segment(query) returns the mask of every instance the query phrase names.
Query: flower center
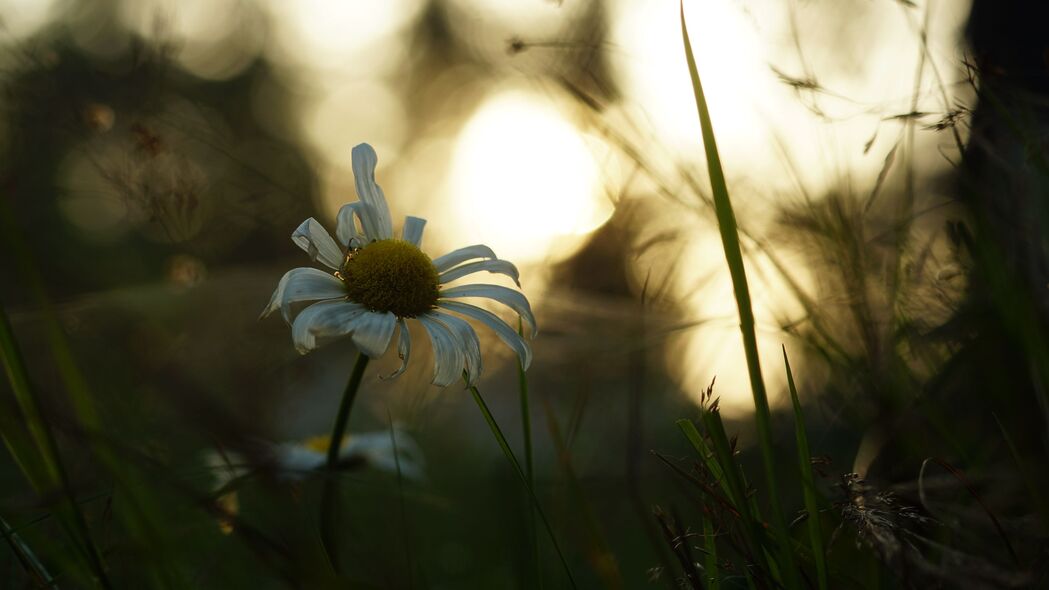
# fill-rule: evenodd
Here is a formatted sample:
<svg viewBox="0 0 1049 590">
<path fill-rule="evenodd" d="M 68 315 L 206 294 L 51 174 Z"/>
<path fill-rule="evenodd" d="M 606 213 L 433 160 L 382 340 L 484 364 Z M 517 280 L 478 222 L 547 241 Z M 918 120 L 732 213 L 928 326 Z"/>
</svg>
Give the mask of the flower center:
<svg viewBox="0 0 1049 590">
<path fill-rule="evenodd" d="M 438 274 L 430 258 L 414 245 L 406 241 L 389 239 L 374 242 L 348 256 L 340 274 L 347 287 L 350 300 L 361 304 L 372 311 L 391 312 L 400 317 L 415 317 L 432 309 L 436 303 L 438 295 Z"/>
</svg>

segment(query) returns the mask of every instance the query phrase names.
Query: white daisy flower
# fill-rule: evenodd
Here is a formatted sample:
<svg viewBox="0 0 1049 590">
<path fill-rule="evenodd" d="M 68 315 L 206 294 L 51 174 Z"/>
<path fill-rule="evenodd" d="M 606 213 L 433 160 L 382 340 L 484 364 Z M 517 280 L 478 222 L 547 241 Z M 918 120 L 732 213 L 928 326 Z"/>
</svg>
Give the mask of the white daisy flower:
<svg viewBox="0 0 1049 590">
<path fill-rule="evenodd" d="M 473 385 L 482 372 L 479 338 L 467 318 L 486 324 L 516 353 L 525 369 L 529 366 L 532 354 L 529 345 L 513 328 L 488 310 L 460 301 L 465 298 L 488 298 L 507 306 L 519 315 L 533 338 L 536 334 L 536 323 L 526 297 L 519 291 L 499 285 L 475 284 L 445 287 L 447 283 L 481 271 L 509 275 L 519 287 L 519 272 L 512 263 L 500 259 L 485 245 L 466 246 L 432 260 L 420 248 L 426 220 L 407 216 L 399 239 L 394 237 L 390 212 L 383 192 L 373 179 L 378 156 L 369 144 L 360 144 L 351 151 L 358 201 L 342 206 L 337 217 L 336 242 L 315 218 L 306 219 L 292 235 L 292 240 L 327 269 L 296 268 L 283 275 L 262 317 L 279 310 L 291 326 L 293 342 L 300 353 L 310 352 L 329 339 L 349 335 L 362 353 L 374 359 L 383 355 L 391 344 L 395 331 L 400 332 L 397 347 L 401 365 L 389 378 L 402 374 L 408 363 L 411 347 L 407 321 L 412 318 L 424 326 L 434 349 L 435 362 L 433 384 L 446 387 L 466 373 L 468 384 Z M 296 313 L 300 303 L 311 303 Z"/>
<path fill-rule="evenodd" d="M 304 440 L 283 442 L 278 444 L 267 443 L 263 450 L 262 464 L 252 465 L 237 453 L 208 452 L 203 460 L 214 476 L 212 489 L 220 494 L 216 499 L 224 514 L 219 519 L 220 529 L 227 534 L 232 533 L 234 517 L 239 511 L 238 483 L 260 469 L 271 472 L 278 479 L 291 482 L 301 481 L 312 473 L 326 469 L 326 456 L 330 442 L 330 436 L 316 436 Z M 425 463 L 422 452 L 415 440 L 398 426 L 394 426 L 393 435 L 387 430 L 347 436 L 340 445 L 337 468 L 351 470 L 368 468 L 403 477 L 408 480 L 419 482 L 425 481 Z"/>
<path fill-rule="evenodd" d="M 348 435 L 342 442 L 339 453 L 339 464 L 348 468 L 358 465 L 365 465 L 377 470 L 395 474 L 399 472 L 407 479 L 419 481 L 424 479 L 422 452 L 412 438 L 397 430 L 396 435 L 396 447 L 389 431 L 379 431 L 358 435 Z M 275 450 L 274 455 L 279 473 L 289 479 L 300 479 L 311 472 L 325 469 L 327 451 L 331 440 L 330 436 L 317 436 L 302 441 L 281 444 Z"/>
</svg>

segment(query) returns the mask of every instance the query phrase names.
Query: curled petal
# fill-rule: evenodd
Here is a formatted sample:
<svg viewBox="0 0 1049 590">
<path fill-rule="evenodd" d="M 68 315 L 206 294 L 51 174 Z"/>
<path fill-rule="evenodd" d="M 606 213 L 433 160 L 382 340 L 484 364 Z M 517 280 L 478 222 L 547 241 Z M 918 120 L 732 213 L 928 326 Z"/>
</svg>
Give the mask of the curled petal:
<svg viewBox="0 0 1049 590">
<path fill-rule="evenodd" d="M 353 322 L 359 315 L 366 313 L 366 309 L 361 305 L 343 300 L 336 301 L 321 301 L 306 308 L 297 316 L 292 324 L 292 336 L 295 347 L 301 354 L 305 354 L 317 348 L 318 344 L 317 339 L 337 337 L 349 333 L 353 326 Z"/>
<path fill-rule="evenodd" d="M 372 358 L 376 358 L 382 356 L 388 348 L 397 322 L 396 316 L 389 312 L 382 313 L 368 311 L 356 317 L 353 321 L 350 330 L 354 342 L 363 353 Z"/>
<path fill-rule="evenodd" d="M 263 311 L 261 317 L 265 317 L 279 308 L 286 322 L 291 323 L 291 305 L 298 302 L 309 301 L 315 301 L 340 298 L 346 295 L 345 287 L 341 281 L 330 274 L 314 268 L 300 267 L 287 272 L 282 278 L 272 296 L 269 304 Z"/>
<path fill-rule="evenodd" d="M 450 329 L 452 334 L 456 336 L 463 349 L 465 360 L 465 367 L 467 375 L 467 386 L 474 386 L 482 371 L 482 361 L 480 349 L 480 344 L 477 334 L 469 323 L 458 317 L 438 311 L 432 311 L 429 315 L 433 317 Z"/>
<path fill-rule="evenodd" d="M 391 379 L 399 376 L 406 370 L 410 355 L 411 347 L 409 330 L 406 321 L 402 318 L 398 318 L 399 331 L 398 352 L 398 356 L 401 361 L 399 368 L 389 375 L 381 378 L 386 379 Z"/>
<path fill-rule="evenodd" d="M 405 223 L 402 232 L 402 239 L 418 247 L 420 246 L 426 221 L 425 219 L 411 216 L 406 216 Z"/>
<path fill-rule="evenodd" d="M 455 312 L 479 321 L 493 330 L 502 341 L 516 353 L 524 369 L 529 368 L 532 358 L 532 352 L 527 342 L 511 327 L 493 313 L 475 306 L 455 301 L 442 301 L 437 304 L 439 308 Z"/>
<path fill-rule="evenodd" d="M 472 284 L 454 287 L 440 291 L 439 298 L 450 298 L 479 297 L 492 299 L 509 307 L 515 311 L 530 328 L 532 339 L 537 335 L 537 328 L 534 316 L 527 300 L 522 293 L 502 286 L 485 284 Z"/>
<path fill-rule="evenodd" d="M 516 267 L 510 261 L 495 259 L 467 263 L 451 269 L 440 274 L 439 281 L 442 284 L 448 283 L 473 273 L 485 271 L 502 274 L 511 277 L 520 288 L 519 273 Z"/>
<path fill-rule="evenodd" d="M 367 242 L 371 240 L 367 234 L 366 228 L 374 226 L 374 220 L 370 219 L 371 211 L 362 202 L 357 201 L 342 206 L 338 212 L 336 236 L 344 248 L 364 245 L 350 242 Z M 355 218 L 361 220 L 362 231 L 358 231 Z"/>
<path fill-rule="evenodd" d="M 479 244 L 461 248 L 439 257 L 433 260 L 434 267 L 440 272 L 446 271 L 466 261 L 479 258 L 484 258 L 493 259 L 497 258 L 494 252 L 487 246 Z"/>
<path fill-rule="evenodd" d="M 354 147 L 352 151 L 352 164 L 356 188 L 360 201 L 366 204 L 370 209 L 375 221 L 374 233 L 369 233 L 368 238 L 380 240 L 393 238 L 391 215 L 383 191 L 375 181 L 374 174 L 377 163 L 377 156 L 373 148 L 365 142 Z"/>
<path fill-rule="evenodd" d="M 461 377 L 465 363 L 465 356 L 459 341 L 445 325 L 425 314 L 417 318 L 426 330 L 430 338 L 434 352 L 434 374 L 432 383 L 440 387 L 449 385 Z"/>
<path fill-rule="evenodd" d="M 317 220 L 311 217 L 305 220 L 293 233 L 291 237 L 294 243 L 307 252 L 311 259 L 320 262 L 333 269 L 338 270 L 342 262 L 343 252 L 329 234 Z"/>
</svg>

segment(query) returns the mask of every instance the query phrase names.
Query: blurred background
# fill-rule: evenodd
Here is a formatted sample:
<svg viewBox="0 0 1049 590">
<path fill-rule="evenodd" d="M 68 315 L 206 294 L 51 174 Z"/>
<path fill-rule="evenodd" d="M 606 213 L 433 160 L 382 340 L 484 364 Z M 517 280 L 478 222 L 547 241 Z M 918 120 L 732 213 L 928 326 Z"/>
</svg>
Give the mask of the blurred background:
<svg viewBox="0 0 1049 590">
<path fill-rule="evenodd" d="M 299 357 L 281 320 L 257 318 L 284 271 L 309 263 L 288 236 L 311 215 L 332 229 L 339 206 L 355 199 L 349 150 L 366 141 L 379 153 L 378 176 L 399 227 L 404 214 L 429 219 L 423 249 L 432 256 L 478 242 L 517 264 L 540 326 L 529 381 L 537 486 L 580 587 L 676 586 L 674 549 L 651 511 L 657 504 L 684 523 L 703 510 L 669 463 L 687 464 L 689 448 L 673 421 L 692 416 L 710 383 L 750 470 L 753 408 L 732 290 L 711 201 L 695 105 L 682 48 L 679 3 L 665 0 L 0 0 L 0 181 L 5 217 L 0 296 L 82 498 L 119 585 L 161 585 L 150 571 L 174 575 L 168 587 L 304 587 L 317 541 L 307 519 L 311 482 L 288 482 L 264 472 L 237 489 L 234 526 L 201 507 L 216 500 L 214 453 L 256 456 L 258 446 L 326 434 L 356 353 L 348 341 Z M 1046 479 L 1046 384 L 1049 378 L 1046 122 L 1049 50 L 1039 29 L 1046 9 L 977 0 L 687 0 L 684 9 L 740 225 L 785 478 L 797 470 L 781 346 L 791 355 L 830 512 L 851 497 L 837 485 L 842 474 L 856 473 L 949 524 L 933 533 L 943 553 L 904 558 L 860 551 L 840 587 L 955 587 L 963 573 L 990 587 L 1026 587 L 1043 578 L 1011 563 L 993 524 L 1002 521 L 1026 565 L 1046 558 L 1037 497 Z M 397 365 L 393 352 L 368 371 L 349 433 L 402 431 L 418 444 L 426 475 L 410 482 L 377 468 L 347 473 L 346 556 L 350 578 L 362 587 L 419 588 L 568 587 L 548 538 L 538 532 L 542 568 L 536 572 L 528 500 L 465 390 L 432 388 L 429 347 L 419 346 L 407 373 L 393 382 L 377 379 Z M 523 443 L 516 362 L 489 332 L 482 334 L 487 368 L 479 386 L 516 449 Z M 12 462 L 5 459 L 0 514 L 28 539 L 59 554 L 68 548 Z M 98 407 L 98 429 L 84 428 L 67 394 L 71 365 Z M 118 515 L 139 493 L 156 501 L 142 531 Z M 0 557 L 11 587 L 31 587 L 13 549 Z M 111 444 L 124 479 L 99 466 L 91 440 Z M 831 552 L 856 553 L 861 534 L 843 525 Z M 966 472 L 968 481 L 924 465 L 934 455 Z M 980 573 L 949 571 L 960 555 L 978 561 Z M 782 499 L 791 514 L 800 507 L 800 488 Z"/>
</svg>

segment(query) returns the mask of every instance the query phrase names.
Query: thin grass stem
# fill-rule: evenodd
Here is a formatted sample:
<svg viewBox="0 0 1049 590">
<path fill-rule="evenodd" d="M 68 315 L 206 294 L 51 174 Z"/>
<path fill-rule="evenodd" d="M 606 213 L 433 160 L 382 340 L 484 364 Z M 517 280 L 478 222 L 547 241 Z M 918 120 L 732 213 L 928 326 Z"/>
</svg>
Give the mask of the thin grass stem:
<svg viewBox="0 0 1049 590">
<path fill-rule="evenodd" d="M 517 362 L 520 408 L 525 456 L 525 469 L 529 484 L 534 490 L 535 480 L 529 398 L 529 389 L 527 375 L 524 367 L 519 358 Z M 539 538 L 534 507 L 530 512 L 530 533 L 535 562 L 537 587 L 541 590 L 543 586 L 543 577 Z M 518 324 L 518 334 L 524 338 L 523 324 L 519 317 Z"/>
<path fill-rule="evenodd" d="M 71 528 L 77 533 L 70 532 L 73 538 L 83 543 L 83 551 L 97 584 L 103 588 L 112 588 L 101 553 L 94 541 L 84 515 L 76 498 L 50 425 L 44 418 L 38 394 L 30 384 L 27 371 L 5 310 L 0 305 L 0 353 L 6 374 L 43 460 L 49 485 L 57 486 L 66 497 L 66 508 L 72 518 Z"/>
<path fill-rule="evenodd" d="M 535 493 L 534 489 L 516 457 L 502 431 L 476 386 L 468 386 L 474 400 L 505 456 L 513 467 L 515 472 L 529 493 L 533 507 L 540 517 L 563 567 L 571 587 L 578 588 L 570 568 L 557 540 L 552 527 L 541 506 Z"/>
</svg>

